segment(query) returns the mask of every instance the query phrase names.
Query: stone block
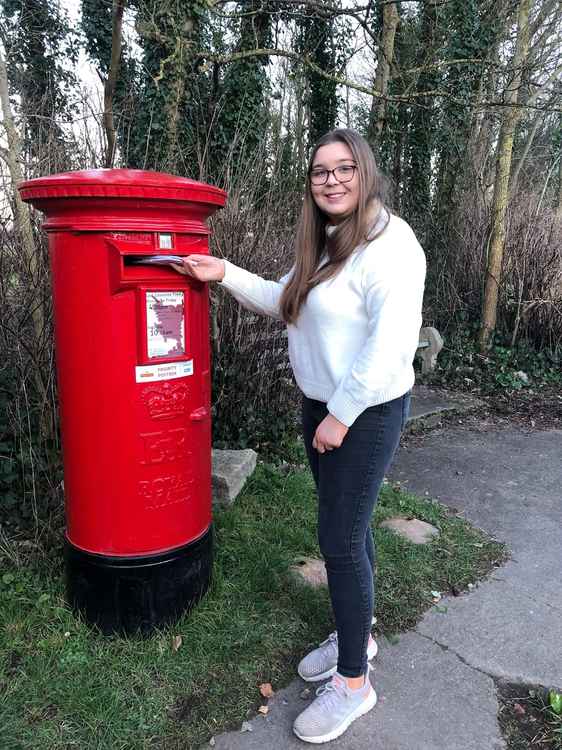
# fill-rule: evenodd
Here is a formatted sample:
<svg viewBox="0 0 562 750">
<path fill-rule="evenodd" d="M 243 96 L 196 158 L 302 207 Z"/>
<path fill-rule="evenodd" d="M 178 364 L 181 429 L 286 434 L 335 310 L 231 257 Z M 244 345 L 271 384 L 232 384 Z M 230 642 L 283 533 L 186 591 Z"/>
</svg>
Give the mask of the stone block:
<svg viewBox="0 0 562 750">
<path fill-rule="evenodd" d="M 303 557 L 296 562 L 290 569 L 295 576 L 305 583 L 313 587 L 327 586 L 327 579 L 324 561 L 320 559 L 307 557 Z"/>
<path fill-rule="evenodd" d="M 430 372 L 436 367 L 437 357 L 443 347 L 444 343 L 442 338 L 437 329 L 430 327 L 425 327 L 420 329 L 419 338 L 419 344 L 420 354 L 422 361 L 422 374 L 426 374 Z"/>
<path fill-rule="evenodd" d="M 430 541 L 435 537 L 440 535 L 438 529 L 429 523 L 416 519 L 409 519 L 401 517 L 387 519 L 379 524 L 381 528 L 388 528 L 414 544 L 424 544 Z"/>
<path fill-rule="evenodd" d="M 242 489 L 247 479 L 255 469 L 258 454 L 253 449 L 238 450 L 228 450 L 212 449 L 212 485 L 213 507 L 223 507 L 231 505 Z"/>
</svg>

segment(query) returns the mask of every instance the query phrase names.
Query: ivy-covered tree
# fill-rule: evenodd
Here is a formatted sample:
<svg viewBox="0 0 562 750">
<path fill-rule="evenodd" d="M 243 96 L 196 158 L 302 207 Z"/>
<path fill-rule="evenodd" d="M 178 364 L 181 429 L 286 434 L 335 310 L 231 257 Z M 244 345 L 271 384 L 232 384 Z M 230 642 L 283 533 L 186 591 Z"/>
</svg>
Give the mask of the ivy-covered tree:
<svg viewBox="0 0 562 750">
<path fill-rule="evenodd" d="M 170 0 L 138 0 L 136 27 L 142 52 L 142 76 L 138 82 L 135 108 L 131 115 L 131 123 L 126 136 L 128 144 L 126 158 L 130 166 L 175 172 L 190 176 L 198 176 L 195 111 L 200 97 L 205 98 L 209 77 L 200 69 L 201 61 L 197 56 L 197 51 L 204 46 L 206 5 L 202 0 L 186 0 L 180 3 Z"/>
<path fill-rule="evenodd" d="M 396 33 L 400 18 L 398 3 L 388 2 L 375 13 L 371 25 L 371 33 L 373 40 L 378 34 L 378 45 L 374 88 L 377 94 L 373 96 L 370 110 L 367 137 L 376 153 L 379 148 L 381 139 L 385 125 L 387 109 L 386 95 L 388 91 L 391 68 L 395 54 L 395 45 Z"/>
<path fill-rule="evenodd" d="M 64 137 L 58 123 L 70 119 L 72 112 L 70 92 L 76 80 L 72 64 L 76 62 L 78 53 L 77 38 L 71 27 L 67 14 L 62 10 L 59 3 L 45 0 L 0 0 L 0 13 L 3 17 L 3 22 L 0 26 L 1 39 L 6 52 L 6 64 L 11 93 L 19 97 L 19 110 L 25 123 L 25 130 L 22 134 L 24 150 L 29 153 L 31 162 L 44 158 L 42 144 L 49 141 L 51 151 L 59 151 L 58 159 L 50 158 L 49 164 L 60 162 L 64 159 Z M 38 171 L 46 168 L 38 165 Z"/>
<path fill-rule="evenodd" d="M 391 186 L 392 203 L 395 210 L 401 214 L 404 209 L 404 173 L 407 166 L 407 158 L 411 111 L 411 105 L 407 102 L 399 102 L 387 101 L 384 107 L 384 115 L 381 122 L 381 111 L 379 107 L 372 107 L 370 116 L 369 137 L 375 149 L 381 169 L 390 178 Z M 414 65 L 418 27 L 417 17 L 412 14 L 406 14 L 399 8 L 398 30 L 393 46 L 393 59 L 385 62 L 391 66 L 392 71 L 384 91 L 386 96 L 398 95 L 411 80 L 406 71 Z M 372 25 L 381 29 L 380 35 L 382 40 L 385 34 L 383 9 L 379 9 L 379 19 Z"/>
<path fill-rule="evenodd" d="M 437 124 L 437 109 L 438 103 L 433 96 L 423 96 L 416 100 L 409 109 L 410 119 L 408 135 L 404 157 L 403 196 L 404 212 L 423 245 L 431 251 L 428 232 L 431 219 L 433 184 L 433 156 L 439 144 Z M 417 36 L 419 40 L 415 57 L 421 70 L 412 74 L 418 91 L 434 91 L 440 86 L 442 79 L 442 71 L 432 63 L 438 57 L 440 48 L 443 42 L 443 27 L 438 16 L 441 9 L 439 0 L 430 0 L 422 6 L 417 22 Z"/>
<path fill-rule="evenodd" d="M 462 184 L 462 179 L 466 174 L 466 162 L 465 147 L 469 139 L 472 125 L 472 108 L 476 100 L 482 80 L 487 71 L 489 55 L 496 47 L 500 30 L 504 28 L 504 4 L 485 0 L 451 0 L 439 15 L 444 28 L 443 36 L 446 41 L 444 56 L 444 67 L 443 86 L 448 95 L 443 100 L 441 116 L 438 123 L 440 137 L 437 158 L 438 173 L 435 200 L 436 216 L 442 227 L 446 227 L 458 194 L 457 190 Z M 442 236 L 446 238 L 449 232 L 445 231 Z"/>
<path fill-rule="evenodd" d="M 228 64 L 222 71 L 222 78 L 213 97 L 213 107 L 207 135 L 211 176 L 219 177 L 223 175 L 226 161 L 246 163 L 263 140 L 268 128 L 270 117 L 267 102 L 270 87 L 267 69 L 269 58 L 265 55 L 243 57 Z M 230 26 L 230 33 L 238 40 L 231 51 L 237 53 L 266 49 L 272 46 L 272 16 L 276 3 L 259 0 L 247 0 L 238 4 Z M 220 80 L 220 70 L 214 69 L 215 79 Z"/>
<path fill-rule="evenodd" d="M 334 19 L 314 6 L 302 5 L 301 14 L 297 22 L 296 40 L 295 47 L 298 53 L 315 66 L 323 71 L 334 73 L 336 66 L 336 41 L 334 35 Z M 338 107 L 337 86 L 334 80 L 329 80 L 309 67 L 304 67 L 304 73 L 307 83 L 308 94 L 307 98 L 308 112 L 308 136 L 309 144 L 313 144 L 325 133 L 334 128 L 336 122 Z"/>
</svg>

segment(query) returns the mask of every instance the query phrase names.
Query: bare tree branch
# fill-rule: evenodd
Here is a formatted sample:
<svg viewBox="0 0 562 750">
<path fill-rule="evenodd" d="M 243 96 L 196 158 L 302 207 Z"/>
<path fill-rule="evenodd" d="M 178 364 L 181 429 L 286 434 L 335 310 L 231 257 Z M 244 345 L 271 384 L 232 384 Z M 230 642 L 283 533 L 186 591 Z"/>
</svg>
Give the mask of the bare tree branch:
<svg viewBox="0 0 562 750">
<path fill-rule="evenodd" d="M 447 90 L 435 89 L 424 91 L 416 91 L 405 94 L 385 95 L 380 91 L 347 78 L 324 70 L 307 57 L 293 51 L 274 48 L 263 48 L 222 54 L 201 50 L 194 53 L 196 58 L 213 62 L 219 64 L 226 64 L 254 57 L 282 57 L 290 59 L 307 67 L 323 78 L 337 84 L 386 101 L 399 103 L 403 102 L 415 104 L 417 99 L 422 99 L 426 97 L 434 97 L 445 98 L 466 107 L 467 101 L 456 97 Z M 546 111 L 561 111 L 560 107 L 546 107 L 533 104 L 536 97 L 532 100 L 523 104 L 515 102 L 502 100 L 481 102 L 479 106 L 509 108 L 514 107 L 534 109 Z"/>
</svg>

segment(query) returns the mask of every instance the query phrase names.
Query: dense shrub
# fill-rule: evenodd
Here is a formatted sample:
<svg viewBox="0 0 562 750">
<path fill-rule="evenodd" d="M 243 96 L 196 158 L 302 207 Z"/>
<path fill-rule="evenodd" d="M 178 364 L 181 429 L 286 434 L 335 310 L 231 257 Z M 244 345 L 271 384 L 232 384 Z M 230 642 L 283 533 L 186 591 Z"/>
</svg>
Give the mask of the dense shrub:
<svg viewBox="0 0 562 750">
<path fill-rule="evenodd" d="M 540 196 L 520 193 L 513 198 L 508 211 L 504 260 L 498 305 L 497 336 L 512 348 L 519 340 L 538 351 L 544 350 L 554 355 L 562 349 L 562 222 L 555 210 L 541 205 Z M 453 224 L 455 231 L 453 239 L 446 242 L 436 233 L 439 246 L 426 248 L 430 260 L 426 293 L 426 318 L 447 335 L 455 334 L 456 329 L 479 323 L 481 300 L 491 223 L 491 208 L 475 192 L 464 196 L 457 207 Z"/>
<path fill-rule="evenodd" d="M 285 325 L 279 321 L 243 310 L 229 293 L 214 285 L 211 289 L 213 376 L 214 444 L 219 447 L 250 446 L 272 449 L 295 424 L 295 409 L 298 397 L 288 361 Z M 212 252 L 270 280 L 278 280 L 291 266 L 293 254 L 293 233 L 300 205 L 300 192 L 281 185 L 282 180 L 272 179 L 266 187 L 252 164 L 224 184 L 230 196 L 227 206 L 213 218 Z"/>
</svg>

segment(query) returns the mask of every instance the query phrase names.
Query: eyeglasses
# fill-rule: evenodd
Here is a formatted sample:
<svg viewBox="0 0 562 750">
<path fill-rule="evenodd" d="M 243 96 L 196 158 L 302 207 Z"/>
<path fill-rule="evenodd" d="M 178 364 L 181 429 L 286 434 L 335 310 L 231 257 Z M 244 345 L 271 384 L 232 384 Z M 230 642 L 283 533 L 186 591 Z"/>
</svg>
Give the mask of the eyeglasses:
<svg viewBox="0 0 562 750">
<path fill-rule="evenodd" d="M 356 165 L 341 165 L 332 170 L 320 169 L 310 171 L 309 178 L 312 185 L 318 186 L 326 184 L 330 174 L 333 174 L 335 179 L 340 183 L 346 183 L 351 181 L 355 175 Z"/>
</svg>

